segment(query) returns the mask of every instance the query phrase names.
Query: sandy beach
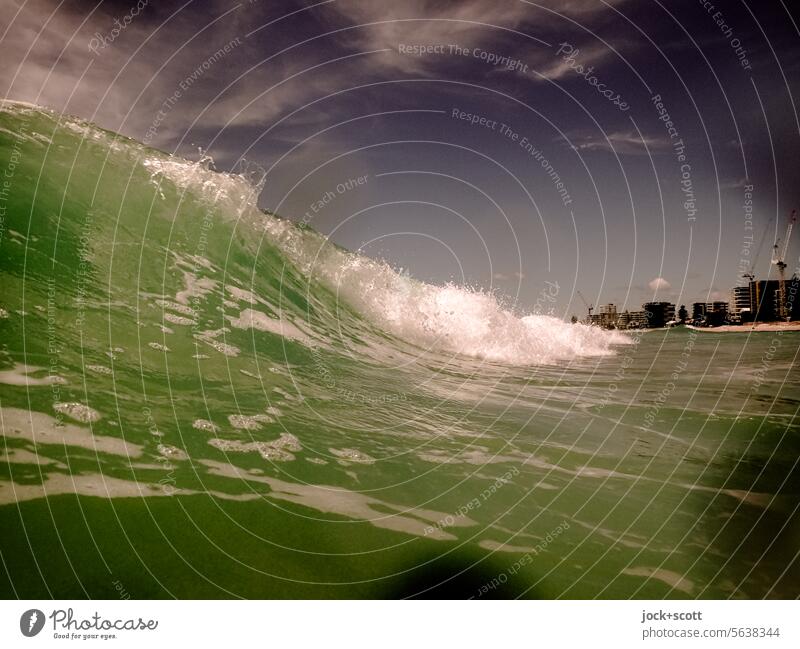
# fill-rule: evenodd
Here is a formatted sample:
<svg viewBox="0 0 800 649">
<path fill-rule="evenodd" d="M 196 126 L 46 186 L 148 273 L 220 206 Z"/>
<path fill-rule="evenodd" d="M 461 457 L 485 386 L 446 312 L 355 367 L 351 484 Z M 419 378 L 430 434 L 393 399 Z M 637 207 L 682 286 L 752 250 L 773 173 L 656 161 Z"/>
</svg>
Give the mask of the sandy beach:
<svg viewBox="0 0 800 649">
<path fill-rule="evenodd" d="M 715 327 L 697 327 L 686 324 L 687 328 L 703 332 L 714 333 L 736 333 L 769 332 L 800 331 L 800 322 L 771 322 L 769 323 L 751 323 L 740 325 L 727 325 Z"/>
</svg>

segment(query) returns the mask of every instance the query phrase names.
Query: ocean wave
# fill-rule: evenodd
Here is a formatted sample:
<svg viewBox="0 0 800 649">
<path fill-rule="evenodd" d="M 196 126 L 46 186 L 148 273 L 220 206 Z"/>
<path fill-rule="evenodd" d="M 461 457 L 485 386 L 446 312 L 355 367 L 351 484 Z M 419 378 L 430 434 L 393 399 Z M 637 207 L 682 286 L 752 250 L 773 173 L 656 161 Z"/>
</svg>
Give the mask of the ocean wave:
<svg viewBox="0 0 800 649">
<path fill-rule="evenodd" d="M 547 316 L 516 313 L 490 292 L 454 284 L 436 285 L 421 282 L 383 262 L 338 247 L 313 229 L 265 212 L 257 206 L 267 176 L 259 166 L 240 161 L 235 172 L 214 171 L 212 158 L 204 153 L 194 162 L 153 150 L 142 144 L 110 133 L 85 122 L 7 102 L 2 109 L 12 116 L 9 126 L 20 133 L 40 132 L 106 149 L 105 159 L 98 173 L 112 180 L 116 163 L 125 184 L 147 178 L 151 195 L 155 190 L 149 221 L 155 211 L 170 219 L 195 219 L 182 225 L 187 231 L 221 219 L 241 235 L 234 241 L 233 230 L 226 231 L 233 244 L 244 238 L 245 255 L 262 255 L 261 242 L 266 241 L 279 257 L 269 268 L 281 277 L 253 276 L 246 291 L 254 296 L 250 304 L 284 304 L 281 293 L 284 288 L 302 289 L 320 312 L 314 321 L 304 322 L 302 310 L 273 309 L 281 321 L 252 309 L 228 318 L 234 326 L 259 329 L 308 346 L 320 345 L 343 328 L 337 320 L 344 317 L 339 301 L 346 303 L 358 316 L 344 328 L 356 328 L 355 339 L 369 340 L 372 326 L 429 352 L 462 355 L 494 362 L 518 365 L 546 364 L 614 353 L 614 346 L 628 342 L 627 336 Z M 189 299 L 206 299 L 223 284 L 206 275 L 226 266 L 227 261 L 206 251 L 172 251 L 173 256 L 205 261 L 176 269 L 192 286 L 175 296 L 178 303 L 188 303 Z M 202 235 L 224 241 L 224 236 L 215 232 Z M 130 163 L 144 176 L 130 176 Z M 112 214 L 122 211 L 112 205 L 106 210 Z M 136 185 L 124 196 L 138 195 Z M 141 213 L 133 210 L 129 218 L 142 218 Z M 185 208 L 191 201 L 199 210 Z M 63 164 L 74 164 L 67 155 Z M 235 254 L 231 246 L 225 254 Z M 47 164 L 55 163 L 52 154 Z"/>
</svg>

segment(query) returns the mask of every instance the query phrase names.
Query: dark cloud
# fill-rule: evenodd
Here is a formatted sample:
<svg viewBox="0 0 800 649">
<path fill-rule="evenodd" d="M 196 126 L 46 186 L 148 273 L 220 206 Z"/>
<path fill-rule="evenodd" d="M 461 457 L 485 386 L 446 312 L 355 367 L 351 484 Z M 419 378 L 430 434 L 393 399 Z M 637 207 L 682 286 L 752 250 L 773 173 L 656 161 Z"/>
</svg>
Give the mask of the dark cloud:
<svg viewBox="0 0 800 649">
<path fill-rule="evenodd" d="M 311 197 L 348 174 L 417 170 L 457 176 L 492 195 L 527 250 L 524 272 L 533 298 L 539 280 L 555 273 L 565 282 L 577 274 L 578 287 L 607 301 L 622 296 L 614 287 L 634 284 L 639 294 L 650 277 L 686 278 L 688 292 L 733 284 L 743 235 L 742 191 L 752 184 L 757 223 L 778 222 L 800 201 L 800 126 L 796 97 L 800 55 L 797 8 L 787 3 L 716 3 L 723 19 L 706 12 L 701 3 L 636 2 L 632 0 L 446 1 L 437 0 L 221 1 L 149 2 L 139 10 L 133 1 L 59 3 L 52 0 L 11 0 L 0 17 L 3 63 L 0 67 L 0 96 L 46 105 L 183 155 L 209 146 L 220 167 L 232 166 L 242 154 L 271 169 L 262 204 L 300 215 Z M 364 189 L 360 200 L 426 198 L 452 207 L 473 225 L 496 255 L 503 255 L 513 243 L 493 204 L 440 180 L 393 175 Z M 346 231 L 341 242 L 357 249 L 365 236 L 381 236 L 380 228 L 414 227 L 440 237 L 452 238 L 433 214 L 409 208 L 400 215 L 370 211 L 372 220 Z M 675 145 L 684 142 L 698 217 L 689 223 Z M 343 201 L 316 220 L 314 226 L 332 232 L 356 205 Z M 470 54 L 443 50 L 412 54 L 400 52 L 400 46 L 457 46 Z M 651 101 L 659 94 L 676 129 L 673 136 Z M 631 105 L 624 112 L 598 92 L 598 82 Z M 571 64 L 558 51 L 562 42 L 579 51 Z M 452 117 L 453 109 L 485 120 L 477 124 Z M 437 261 L 431 259 L 422 274 L 437 277 Z M 466 238 L 450 244 L 472 250 Z M 505 264 L 499 274 L 513 277 Z M 388 251 L 402 261 L 402 250 Z"/>
</svg>

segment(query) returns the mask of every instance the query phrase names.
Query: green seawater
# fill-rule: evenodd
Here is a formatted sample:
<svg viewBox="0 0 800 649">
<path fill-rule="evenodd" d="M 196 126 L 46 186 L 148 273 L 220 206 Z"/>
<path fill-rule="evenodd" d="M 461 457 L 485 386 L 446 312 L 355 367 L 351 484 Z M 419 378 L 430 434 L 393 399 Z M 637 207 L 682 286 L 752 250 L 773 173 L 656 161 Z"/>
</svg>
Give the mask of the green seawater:
<svg viewBox="0 0 800 649">
<path fill-rule="evenodd" d="M 0 433 L 0 595 L 5 598 L 354 598 L 369 597 L 690 598 L 793 598 L 800 595 L 800 524 L 797 333 L 719 334 L 679 328 L 620 336 L 544 317 L 518 318 L 491 296 L 453 287 L 429 287 L 333 245 L 313 230 L 258 210 L 259 170 L 242 166 L 238 174 L 217 174 L 206 163 L 182 161 L 86 123 L 26 105 L 0 104 Z"/>
</svg>

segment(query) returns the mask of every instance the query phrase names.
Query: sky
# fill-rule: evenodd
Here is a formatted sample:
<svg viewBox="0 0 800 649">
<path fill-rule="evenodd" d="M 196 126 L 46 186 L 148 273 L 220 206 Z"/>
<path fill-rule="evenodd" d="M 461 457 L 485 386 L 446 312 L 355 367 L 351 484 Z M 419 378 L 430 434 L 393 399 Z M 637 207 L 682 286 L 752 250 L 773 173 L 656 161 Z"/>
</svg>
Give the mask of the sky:
<svg viewBox="0 0 800 649">
<path fill-rule="evenodd" d="M 259 205 L 284 217 L 305 222 L 343 246 L 386 261 L 420 280 L 489 289 L 522 313 L 586 314 L 579 292 L 593 305 L 608 303 L 633 310 L 654 299 L 684 304 L 725 298 L 758 254 L 756 275 L 776 274 L 769 260 L 775 240 L 783 237 L 791 209 L 800 208 L 800 123 L 797 92 L 800 85 L 800 8 L 787 0 L 540 0 L 438 0 L 212 1 L 206 0 L 73 2 L 4 0 L 0 21 L 0 97 L 39 104 L 86 119 L 185 158 L 197 159 L 201 147 L 222 171 L 239 167 L 243 159 L 267 172 Z M 786 257 L 790 274 L 800 265 L 798 231 Z"/>
</svg>

